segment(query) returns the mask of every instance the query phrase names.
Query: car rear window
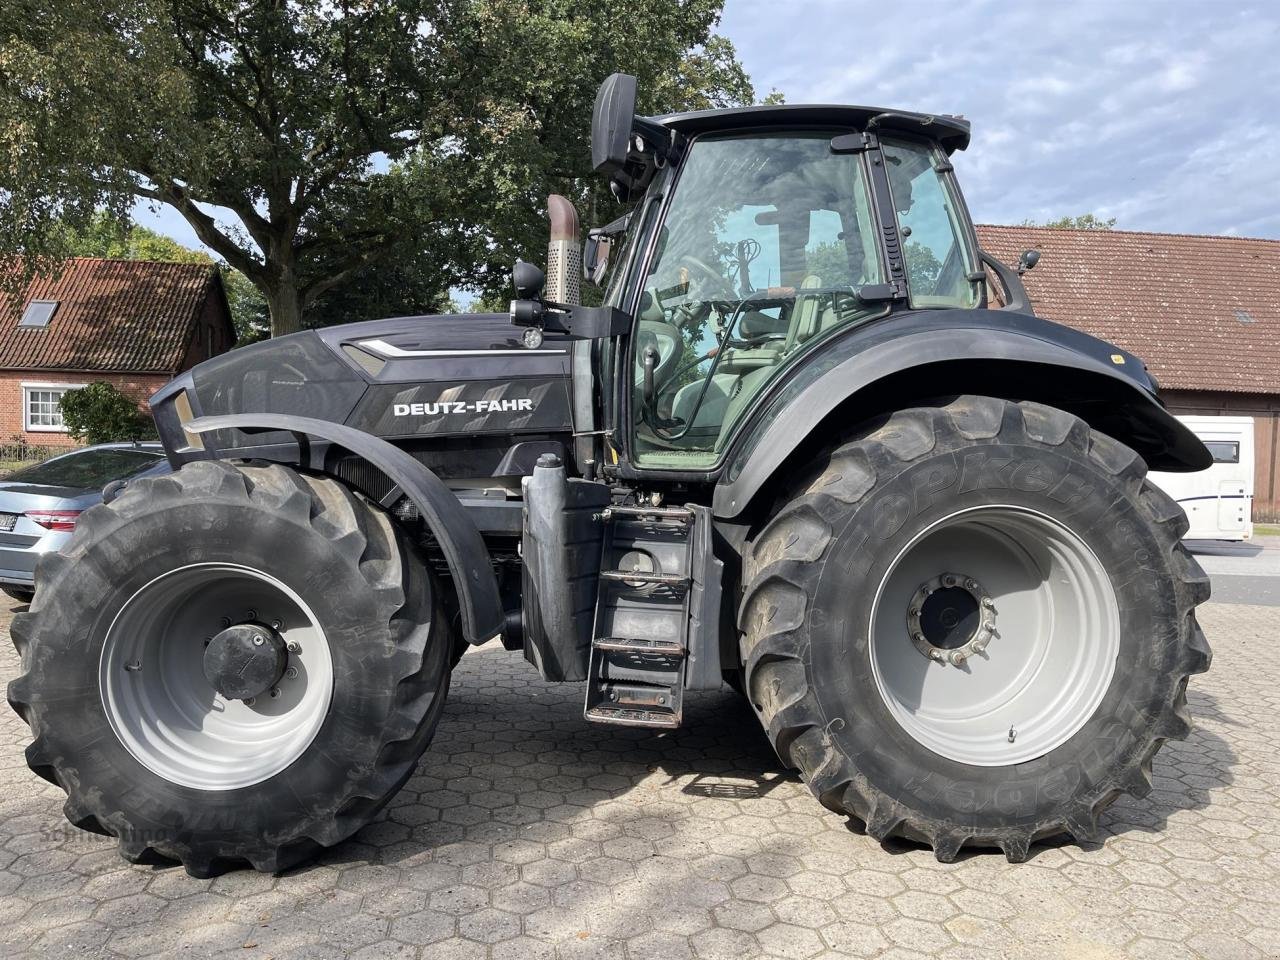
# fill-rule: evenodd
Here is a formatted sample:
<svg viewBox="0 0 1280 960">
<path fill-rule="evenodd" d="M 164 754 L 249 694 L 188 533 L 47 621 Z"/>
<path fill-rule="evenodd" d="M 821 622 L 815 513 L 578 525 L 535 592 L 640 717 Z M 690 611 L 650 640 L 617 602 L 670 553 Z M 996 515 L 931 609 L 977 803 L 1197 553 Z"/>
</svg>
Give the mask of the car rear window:
<svg viewBox="0 0 1280 960">
<path fill-rule="evenodd" d="M 7 482 L 17 482 L 53 486 L 77 487 L 90 489 L 100 487 L 116 479 L 124 478 L 153 465 L 163 459 L 163 454 L 154 451 L 130 449 L 92 449 L 64 455 L 20 470 L 6 478 Z"/>
</svg>

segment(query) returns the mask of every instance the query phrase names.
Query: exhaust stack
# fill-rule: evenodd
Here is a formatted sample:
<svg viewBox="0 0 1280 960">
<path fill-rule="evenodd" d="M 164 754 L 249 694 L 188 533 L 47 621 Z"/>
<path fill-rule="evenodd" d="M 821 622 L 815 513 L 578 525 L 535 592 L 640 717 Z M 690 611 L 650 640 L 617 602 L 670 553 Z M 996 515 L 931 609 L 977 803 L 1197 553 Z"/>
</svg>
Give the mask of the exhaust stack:
<svg viewBox="0 0 1280 960">
<path fill-rule="evenodd" d="M 545 295 L 550 301 L 571 305 L 581 304 L 582 259 L 579 238 L 579 222 L 575 208 L 568 199 L 560 195 L 551 194 L 547 202 L 551 228 L 547 259 Z"/>
</svg>

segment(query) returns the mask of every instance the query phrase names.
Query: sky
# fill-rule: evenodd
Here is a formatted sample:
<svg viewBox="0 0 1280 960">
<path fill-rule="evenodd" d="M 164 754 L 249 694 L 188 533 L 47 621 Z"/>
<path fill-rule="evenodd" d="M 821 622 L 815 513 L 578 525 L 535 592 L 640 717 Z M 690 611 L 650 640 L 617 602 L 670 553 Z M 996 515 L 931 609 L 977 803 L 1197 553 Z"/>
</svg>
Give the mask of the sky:
<svg viewBox="0 0 1280 960">
<path fill-rule="evenodd" d="M 953 160 L 971 210 L 978 222 L 1013 223 L 1087 213 L 1116 218 L 1118 229 L 1280 238 L 1280 3 L 1159 0 L 1057 0 L 1053 2 L 970 0 L 891 2 L 728 0 L 721 24 L 762 95 L 775 87 L 791 102 L 852 103 L 963 115 L 973 123 L 973 143 Z"/>
<path fill-rule="evenodd" d="M 1015 224 L 1086 213 L 1115 219 L 1120 229 L 1280 238 L 1280 3 L 1162 0 L 1056 0 L 1049 2 L 999 0 L 727 0 L 720 30 L 733 41 L 761 96 L 776 87 L 790 102 L 851 103 L 965 115 L 974 125 L 969 150 L 955 157 L 957 172 L 976 221 Z M 135 219 L 192 247 L 201 246 L 180 216 L 167 208 L 155 213 L 140 205 Z"/>
</svg>

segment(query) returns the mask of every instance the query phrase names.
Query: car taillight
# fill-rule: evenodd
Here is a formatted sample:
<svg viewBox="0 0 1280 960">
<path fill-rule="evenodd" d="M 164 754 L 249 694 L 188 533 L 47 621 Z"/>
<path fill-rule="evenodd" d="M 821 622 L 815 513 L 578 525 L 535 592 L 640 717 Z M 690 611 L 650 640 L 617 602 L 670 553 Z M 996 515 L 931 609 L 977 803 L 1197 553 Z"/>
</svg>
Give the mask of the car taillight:
<svg viewBox="0 0 1280 960">
<path fill-rule="evenodd" d="M 37 524 L 50 530 L 68 532 L 73 530 L 81 511 L 75 510 L 39 510 L 26 512 L 25 516 Z"/>
</svg>

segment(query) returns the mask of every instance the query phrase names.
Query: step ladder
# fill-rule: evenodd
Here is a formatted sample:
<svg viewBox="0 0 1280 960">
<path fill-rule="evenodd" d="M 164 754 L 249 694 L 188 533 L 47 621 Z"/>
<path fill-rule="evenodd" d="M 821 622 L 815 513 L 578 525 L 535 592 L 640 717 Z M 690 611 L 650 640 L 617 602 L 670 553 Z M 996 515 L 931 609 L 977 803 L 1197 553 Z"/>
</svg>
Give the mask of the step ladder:
<svg viewBox="0 0 1280 960">
<path fill-rule="evenodd" d="M 595 722 L 674 730 L 681 724 L 685 665 L 687 660 L 696 513 L 689 508 L 610 506 L 599 514 L 603 529 L 599 585 L 586 692 L 585 719 Z"/>
</svg>

